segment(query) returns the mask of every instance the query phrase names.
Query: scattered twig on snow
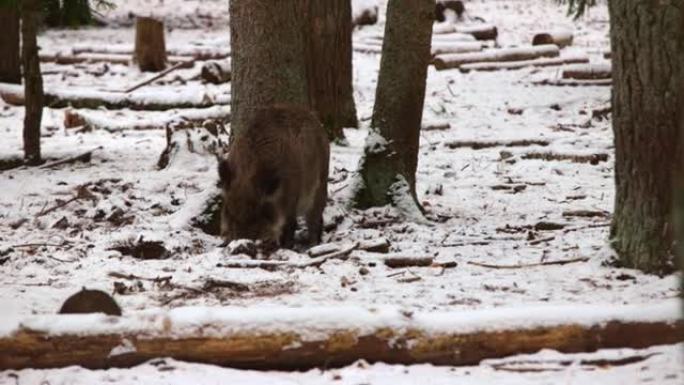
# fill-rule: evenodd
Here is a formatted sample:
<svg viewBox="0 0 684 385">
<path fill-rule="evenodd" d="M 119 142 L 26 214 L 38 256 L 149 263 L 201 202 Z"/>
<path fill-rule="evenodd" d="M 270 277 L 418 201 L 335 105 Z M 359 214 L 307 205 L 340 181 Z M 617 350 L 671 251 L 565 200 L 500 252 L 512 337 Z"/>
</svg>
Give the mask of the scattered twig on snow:
<svg viewBox="0 0 684 385">
<path fill-rule="evenodd" d="M 535 245 L 543 243 L 554 240 L 555 238 L 555 236 L 549 236 L 551 237 L 542 238 L 534 240 L 529 241 L 529 245 Z"/>
<path fill-rule="evenodd" d="M 125 90 L 124 93 L 128 93 L 132 92 L 153 82 L 180 68 L 186 68 L 190 67 L 194 64 L 194 60 L 190 60 L 186 61 L 182 61 L 152 77 L 141 82 Z"/>
<path fill-rule="evenodd" d="M 319 267 L 324 263 L 332 259 L 337 259 L 344 260 L 348 259 L 350 253 L 359 247 L 359 243 L 357 242 L 344 249 L 326 254 L 313 258 L 308 261 L 304 262 L 270 261 L 250 260 L 229 261 L 217 264 L 217 267 L 230 268 L 260 268 L 265 270 L 272 271 L 282 268 L 296 268 Z"/>
<path fill-rule="evenodd" d="M 396 256 L 390 256 L 383 259 L 383 263 L 388 267 L 393 268 L 416 267 L 424 267 L 431 266 L 434 260 L 433 257 L 420 257 L 402 256 L 398 255 Z"/>
<path fill-rule="evenodd" d="M 65 241 L 64 242 L 60 244 L 50 243 L 29 243 L 13 245 L 12 248 L 20 248 L 41 247 L 62 247 L 69 246 L 71 242 Z"/>
<path fill-rule="evenodd" d="M 108 275 L 113 278 L 128 280 L 137 280 L 148 281 L 158 283 L 168 283 L 172 280 L 172 276 L 164 276 L 152 278 L 138 276 L 133 274 L 127 274 L 116 272 L 109 272 Z"/>
<path fill-rule="evenodd" d="M 609 157 L 607 153 L 598 153 L 585 155 L 583 154 L 564 154 L 549 152 L 529 152 L 522 155 L 522 159 L 528 160 L 529 159 L 538 159 L 548 161 L 557 161 L 568 160 L 575 163 L 589 163 L 593 165 L 607 161 Z"/>
<path fill-rule="evenodd" d="M 608 213 L 604 211 L 594 210 L 568 210 L 561 213 L 565 217 L 588 217 L 586 218 L 595 217 L 607 217 Z"/>
<path fill-rule="evenodd" d="M 53 168 L 60 165 L 78 162 L 90 162 L 91 158 L 92 158 L 92 154 L 95 150 L 99 150 L 103 149 L 103 146 L 99 146 L 95 148 L 79 155 L 63 159 L 42 165 L 40 168 L 43 169 Z"/>
<path fill-rule="evenodd" d="M 589 261 L 589 258 L 583 257 L 581 258 L 568 259 L 564 260 L 548 261 L 536 263 L 527 264 L 505 265 L 499 265 L 489 264 L 472 261 L 468 261 L 468 265 L 469 264 L 481 267 L 497 269 L 515 269 L 535 267 L 543 266 L 556 265 L 562 265 L 579 262 L 585 262 Z"/>
<path fill-rule="evenodd" d="M 573 227 L 564 229 L 563 232 L 566 233 L 576 231 L 593 228 L 607 227 L 612 226 L 610 222 L 606 223 L 590 224 L 589 225 Z"/>
</svg>

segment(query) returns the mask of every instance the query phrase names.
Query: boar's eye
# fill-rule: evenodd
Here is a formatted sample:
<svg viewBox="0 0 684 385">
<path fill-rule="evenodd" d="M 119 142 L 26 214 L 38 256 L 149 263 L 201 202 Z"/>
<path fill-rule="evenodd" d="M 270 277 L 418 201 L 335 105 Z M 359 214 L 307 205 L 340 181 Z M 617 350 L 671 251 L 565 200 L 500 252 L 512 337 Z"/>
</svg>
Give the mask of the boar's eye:
<svg viewBox="0 0 684 385">
<path fill-rule="evenodd" d="M 220 160 L 219 161 L 218 168 L 218 172 L 220 180 L 224 187 L 229 187 L 232 177 L 232 173 L 230 167 L 230 165 L 227 160 L 223 159 L 222 159 Z"/>
</svg>

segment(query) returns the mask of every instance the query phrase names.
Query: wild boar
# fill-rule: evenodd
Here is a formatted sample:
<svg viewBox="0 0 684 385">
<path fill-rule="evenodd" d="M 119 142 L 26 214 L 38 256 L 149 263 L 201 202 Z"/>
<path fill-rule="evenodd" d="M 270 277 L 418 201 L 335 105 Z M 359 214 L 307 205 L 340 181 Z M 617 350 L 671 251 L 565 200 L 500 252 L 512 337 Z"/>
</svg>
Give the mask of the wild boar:
<svg viewBox="0 0 684 385">
<path fill-rule="evenodd" d="M 223 192 L 223 205 L 221 213 L 221 234 L 228 241 L 245 238 L 271 242 L 284 247 L 293 247 L 294 235 L 298 217 L 303 215 L 307 227 L 309 244 L 319 243 L 322 235 L 322 215 L 327 199 L 327 184 L 329 161 L 329 139 L 319 119 L 308 109 L 296 105 L 279 104 L 256 109 L 244 130 L 232 140 L 227 158 L 219 161 L 218 170 Z"/>
</svg>

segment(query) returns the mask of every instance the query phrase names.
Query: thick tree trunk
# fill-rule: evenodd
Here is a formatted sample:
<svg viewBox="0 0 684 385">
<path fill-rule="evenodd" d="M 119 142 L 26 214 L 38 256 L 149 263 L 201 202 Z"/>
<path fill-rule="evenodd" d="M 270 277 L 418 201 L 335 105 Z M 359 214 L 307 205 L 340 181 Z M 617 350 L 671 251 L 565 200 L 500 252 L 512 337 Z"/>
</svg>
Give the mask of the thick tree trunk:
<svg viewBox="0 0 684 385">
<path fill-rule="evenodd" d="M 616 154 L 615 167 L 616 189 L 615 211 L 611 231 L 612 241 L 621 265 L 656 273 L 663 273 L 672 270 L 674 255 L 674 232 L 672 220 L 673 207 L 674 173 L 677 168 L 676 159 L 684 150 L 678 139 L 678 103 L 684 95 L 681 85 L 684 62 L 684 0 L 674 0 L 663 2 L 635 0 L 610 0 L 609 5 L 613 59 L 613 124 Z"/>
<path fill-rule="evenodd" d="M 25 102 L 25 114 L 23 132 L 25 163 L 35 165 L 41 163 L 40 132 L 43 105 L 43 86 L 38 53 L 37 38 L 38 27 L 40 22 L 42 4 L 40 0 L 21 0 L 22 26 L 22 57 L 24 76 Z"/>
<path fill-rule="evenodd" d="M 399 205 L 395 193 L 408 192 L 417 204 L 415 193 L 415 175 L 417 167 L 420 129 L 425 93 L 427 70 L 430 59 L 430 48 L 435 0 L 390 0 L 388 4 L 386 29 L 372 121 L 373 132 L 369 134 L 361 167 L 360 174 L 363 182 L 357 191 L 355 201 L 359 207 L 381 206 L 390 203 Z"/>
<path fill-rule="evenodd" d="M 141 71 L 156 72 L 161 71 L 165 68 L 167 59 L 164 32 L 164 26 L 161 21 L 147 17 L 138 17 L 136 21 L 136 28 L 134 60 L 138 65 Z"/>
<path fill-rule="evenodd" d="M 309 106 L 309 96 L 305 56 L 307 52 L 305 33 L 308 16 L 308 0 L 231 0 L 230 5 L 230 21 L 232 61 L 231 108 L 233 116 L 231 127 L 232 133 L 239 135 L 244 129 L 254 109 L 274 103 L 290 103 Z"/>
<path fill-rule="evenodd" d="M 20 27 L 18 10 L 15 5 L 0 6 L 0 26 L 1 24 L 6 32 L 0 34 L 0 82 L 21 84 L 21 66 L 19 50 L 20 46 L 19 42 L 20 36 Z"/>
<path fill-rule="evenodd" d="M 340 139 L 344 137 L 342 128 L 358 126 L 353 96 L 352 75 L 352 35 L 351 4 L 350 0 L 339 0 L 317 1 L 309 1 L 310 7 L 309 30 L 307 35 L 309 39 L 309 51 L 307 57 L 307 70 L 311 105 L 318 115 L 332 139 Z"/>
<path fill-rule="evenodd" d="M 43 0 L 45 12 L 46 10 L 45 23 L 51 27 L 60 27 L 64 26 L 73 27 L 90 24 L 92 20 L 92 16 L 90 7 L 89 0 Z"/>
</svg>

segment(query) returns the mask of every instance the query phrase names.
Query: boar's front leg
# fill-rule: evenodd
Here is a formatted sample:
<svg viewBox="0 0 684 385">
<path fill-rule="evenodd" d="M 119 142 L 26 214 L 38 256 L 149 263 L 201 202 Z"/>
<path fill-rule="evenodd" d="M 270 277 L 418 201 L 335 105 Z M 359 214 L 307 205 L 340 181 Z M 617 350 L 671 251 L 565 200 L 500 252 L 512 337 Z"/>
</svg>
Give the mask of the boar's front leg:
<svg viewBox="0 0 684 385">
<path fill-rule="evenodd" d="M 314 203 L 311 208 L 306 214 L 305 218 L 308 232 L 308 241 L 310 246 L 318 244 L 321 242 L 323 229 L 323 213 L 327 200 L 327 185 L 323 184 L 317 193 Z"/>
<path fill-rule="evenodd" d="M 280 247 L 291 249 L 294 245 L 296 225 L 296 217 L 291 217 L 293 218 L 288 218 L 282 230 L 281 236 L 279 242 L 280 240 Z"/>
</svg>

